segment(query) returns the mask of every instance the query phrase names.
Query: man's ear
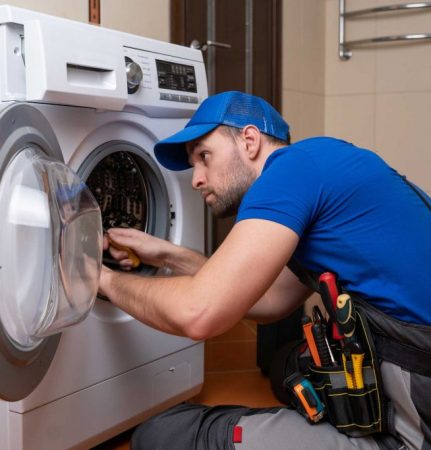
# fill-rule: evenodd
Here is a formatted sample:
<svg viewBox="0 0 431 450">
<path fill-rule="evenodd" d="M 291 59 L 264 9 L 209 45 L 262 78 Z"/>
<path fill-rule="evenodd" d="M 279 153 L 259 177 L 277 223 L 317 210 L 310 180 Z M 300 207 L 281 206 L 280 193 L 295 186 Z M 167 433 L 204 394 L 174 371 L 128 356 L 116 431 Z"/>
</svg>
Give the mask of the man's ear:
<svg viewBox="0 0 431 450">
<path fill-rule="evenodd" d="M 262 142 L 262 137 L 261 133 L 256 126 L 252 125 L 246 125 L 242 130 L 242 136 L 244 140 L 246 148 L 245 147 L 247 157 L 251 160 L 255 160 L 258 156 L 261 148 Z"/>
</svg>

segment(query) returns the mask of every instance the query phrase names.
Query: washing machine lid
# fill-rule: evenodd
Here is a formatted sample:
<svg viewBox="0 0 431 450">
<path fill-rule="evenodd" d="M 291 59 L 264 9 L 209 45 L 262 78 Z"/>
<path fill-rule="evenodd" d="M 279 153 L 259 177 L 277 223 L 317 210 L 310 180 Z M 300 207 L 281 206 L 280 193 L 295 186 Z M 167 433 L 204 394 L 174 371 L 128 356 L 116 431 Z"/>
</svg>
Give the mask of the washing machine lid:
<svg viewBox="0 0 431 450">
<path fill-rule="evenodd" d="M 62 330 L 83 320 L 92 308 L 96 296 L 101 266 L 102 244 L 102 228 L 100 211 L 96 201 L 87 187 L 74 172 L 64 165 L 57 140 L 47 120 L 36 108 L 29 105 L 13 105 L 0 114 L 0 197 L 0 305 L 0 398 L 14 401 L 24 398 L 39 384 L 53 359 Z"/>
</svg>

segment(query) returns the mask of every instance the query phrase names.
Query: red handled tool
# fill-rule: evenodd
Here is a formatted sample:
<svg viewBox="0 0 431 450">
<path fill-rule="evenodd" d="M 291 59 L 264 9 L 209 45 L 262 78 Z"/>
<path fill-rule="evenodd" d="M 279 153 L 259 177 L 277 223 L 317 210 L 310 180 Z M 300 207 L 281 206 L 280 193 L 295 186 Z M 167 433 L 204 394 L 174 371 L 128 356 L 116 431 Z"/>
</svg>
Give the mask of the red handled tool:
<svg viewBox="0 0 431 450">
<path fill-rule="evenodd" d="M 337 326 L 336 309 L 336 305 L 339 292 L 337 285 L 336 277 L 333 273 L 329 272 L 325 272 L 320 275 L 319 280 L 319 288 L 321 297 L 324 304 L 332 320 L 333 324 L 333 338 L 339 340 L 343 339 L 342 333 L 341 335 Z"/>
</svg>

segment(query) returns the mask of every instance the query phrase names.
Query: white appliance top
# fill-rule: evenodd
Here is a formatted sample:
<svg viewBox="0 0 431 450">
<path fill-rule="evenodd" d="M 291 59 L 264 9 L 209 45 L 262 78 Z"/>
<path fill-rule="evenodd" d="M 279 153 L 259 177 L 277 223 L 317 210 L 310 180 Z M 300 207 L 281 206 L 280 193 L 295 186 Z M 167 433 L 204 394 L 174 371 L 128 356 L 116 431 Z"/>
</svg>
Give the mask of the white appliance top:
<svg viewBox="0 0 431 450">
<path fill-rule="evenodd" d="M 153 117 L 189 117 L 207 95 L 207 87 L 205 69 L 201 52 L 190 48 L 133 35 L 88 24 L 52 16 L 2 4 L 0 10 L 0 68 L 0 101 L 28 101 L 88 107 L 115 111 L 126 110 L 144 113 Z"/>
</svg>

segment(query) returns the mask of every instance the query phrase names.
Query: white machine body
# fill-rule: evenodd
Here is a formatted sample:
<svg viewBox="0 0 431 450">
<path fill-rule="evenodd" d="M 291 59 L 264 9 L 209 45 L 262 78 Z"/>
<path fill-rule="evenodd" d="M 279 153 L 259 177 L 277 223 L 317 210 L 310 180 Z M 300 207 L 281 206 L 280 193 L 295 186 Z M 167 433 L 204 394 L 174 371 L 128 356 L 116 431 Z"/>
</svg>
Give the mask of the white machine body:
<svg viewBox="0 0 431 450">
<path fill-rule="evenodd" d="M 4 5 L 0 9 L 0 131 L 9 135 L 0 140 L 0 185 L 9 164 L 1 162 L 3 155 L 27 145 L 44 149 L 44 137 L 33 131 L 27 135 L 27 127 L 13 125 L 24 107 L 34 130 L 41 122 L 53 132 L 46 141 L 55 141 L 52 147 L 59 147 L 61 154 L 45 150 L 49 157 L 58 159 L 79 175 L 93 193 L 100 206 L 103 225 L 132 226 L 200 251 L 204 249 L 204 205 L 199 195 L 191 190 L 191 172 L 169 172 L 159 165 L 153 155 L 154 143 L 180 130 L 207 95 L 206 75 L 201 52 L 191 49 Z M 34 349 L 15 348 L 3 331 L 0 316 L 0 355 L 6 347 L 5 364 L 11 372 L 19 374 L 22 366 L 31 372 L 35 366 L 45 365 L 46 369 L 37 385 L 25 390 L 21 380 L 4 379 L 1 366 L 0 399 L 0 448 L 7 450 L 89 448 L 137 424 L 157 411 L 189 398 L 198 393 L 203 381 L 203 343 L 168 335 L 143 325 L 105 300 L 97 298 L 89 314 L 75 325 L 66 327 L 60 335 L 51 336 Z M 142 189 L 145 201 L 141 197 L 118 199 L 108 189 L 114 182 L 127 192 Z M 153 268 L 141 267 L 136 273 L 149 276 L 156 272 Z M 43 269 L 36 268 L 32 273 L 22 273 L 21 277 L 39 277 Z M 44 353 L 49 346 L 52 360 L 46 363 Z M 0 293 L 0 303 L 7 301 Z M 22 380 L 34 378 L 27 374 Z M 115 206 L 109 203 L 115 197 Z"/>
</svg>

